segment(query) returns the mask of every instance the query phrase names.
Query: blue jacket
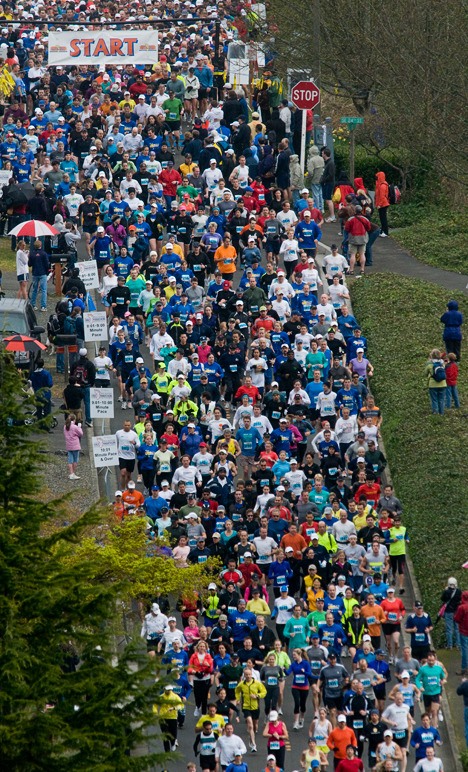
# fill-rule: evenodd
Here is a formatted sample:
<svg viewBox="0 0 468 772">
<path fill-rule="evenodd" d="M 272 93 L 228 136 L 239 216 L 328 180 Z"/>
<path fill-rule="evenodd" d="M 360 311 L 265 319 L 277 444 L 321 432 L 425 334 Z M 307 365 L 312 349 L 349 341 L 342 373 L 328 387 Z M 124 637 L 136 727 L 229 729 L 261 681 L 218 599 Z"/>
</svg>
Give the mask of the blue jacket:
<svg viewBox="0 0 468 772">
<path fill-rule="evenodd" d="M 425 729 L 424 727 L 415 728 L 410 741 L 411 746 L 415 747 L 418 743 L 419 747 L 415 749 L 416 761 L 426 758 L 426 747 L 434 747 L 436 741 L 440 743 L 442 742 L 439 732 L 436 728 L 432 727 Z"/>
<path fill-rule="evenodd" d="M 243 641 L 250 633 L 256 625 L 256 615 L 249 611 L 240 612 L 238 610 L 228 615 L 228 623 L 231 628 L 234 641 L 238 642 Z"/>
<path fill-rule="evenodd" d="M 32 273 L 33 277 L 38 277 L 42 276 L 47 275 L 50 267 L 49 258 L 46 252 L 42 249 L 35 249 L 29 254 L 28 264 L 32 269 Z"/>
<path fill-rule="evenodd" d="M 461 340 L 462 336 L 461 327 L 463 323 L 463 317 L 462 313 L 458 311 L 458 302 L 454 300 L 450 300 L 447 305 L 447 311 L 441 316 L 440 321 L 445 325 L 443 333 L 443 341 L 454 340 Z"/>
<path fill-rule="evenodd" d="M 50 388 L 52 387 L 53 381 L 50 372 L 45 369 L 37 369 L 31 375 L 31 381 L 32 387 L 35 393 L 41 391 L 40 395 L 43 399 L 50 400 L 51 396 Z"/>
<path fill-rule="evenodd" d="M 201 434 L 196 431 L 192 434 L 188 433 L 188 429 L 183 429 L 179 437 L 181 453 L 189 455 L 192 458 L 199 450 L 200 443 L 202 442 L 202 438 Z"/>
</svg>

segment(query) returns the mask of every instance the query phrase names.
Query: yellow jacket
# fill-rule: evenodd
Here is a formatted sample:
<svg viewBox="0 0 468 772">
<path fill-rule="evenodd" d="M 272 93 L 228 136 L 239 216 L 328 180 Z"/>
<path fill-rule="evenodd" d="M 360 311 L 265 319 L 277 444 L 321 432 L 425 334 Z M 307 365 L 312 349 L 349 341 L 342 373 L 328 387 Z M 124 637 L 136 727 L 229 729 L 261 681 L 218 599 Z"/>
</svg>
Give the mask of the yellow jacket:
<svg viewBox="0 0 468 772">
<path fill-rule="evenodd" d="M 266 693 L 266 687 L 260 682 L 253 680 L 251 682 L 241 681 L 235 689 L 235 698 L 241 703 L 244 710 L 257 710 L 259 707 L 259 700 L 265 697 Z"/>
<path fill-rule="evenodd" d="M 160 718 L 168 720 L 177 718 L 178 711 L 184 707 L 184 703 L 180 697 L 172 691 L 165 691 L 163 695 L 161 704 L 157 706 L 154 706 L 153 711 L 158 714 Z"/>
</svg>

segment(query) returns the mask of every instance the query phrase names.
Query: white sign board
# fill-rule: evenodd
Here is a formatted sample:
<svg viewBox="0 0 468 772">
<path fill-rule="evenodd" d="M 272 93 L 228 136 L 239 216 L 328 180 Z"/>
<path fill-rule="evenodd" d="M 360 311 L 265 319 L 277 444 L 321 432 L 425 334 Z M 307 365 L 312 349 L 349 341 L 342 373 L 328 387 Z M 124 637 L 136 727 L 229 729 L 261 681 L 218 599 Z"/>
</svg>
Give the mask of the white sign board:
<svg viewBox="0 0 468 772">
<path fill-rule="evenodd" d="M 114 394 L 112 388 L 92 388 L 90 390 L 90 412 L 91 418 L 114 418 Z"/>
<path fill-rule="evenodd" d="M 85 342 L 90 342 L 95 341 L 97 342 L 108 340 L 107 316 L 105 311 L 96 311 L 92 312 L 83 312 Z"/>
<path fill-rule="evenodd" d="M 95 468 L 111 466 L 115 466 L 119 463 L 117 447 L 117 440 L 115 435 L 105 435 L 101 436 L 96 436 L 92 437 L 92 445 L 94 462 Z"/>
<path fill-rule="evenodd" d="M 157 33 L 153 30 L 123 30 L 117 31 L 102 29 L 100 30 L 72 31 L 49 31 L 48 44 L 48 65 L 103 65 L 154 64 L 158 62 L 158 40 Z"/>
<path fill-rule="evenodd" d="M 97 264 L 95 260 L 91 260 L 83 262 L 77 262 L 76 266 L 79 271 L 79 276 L 88 291 L 100 287 L 99 282 Z"/>
</svg>

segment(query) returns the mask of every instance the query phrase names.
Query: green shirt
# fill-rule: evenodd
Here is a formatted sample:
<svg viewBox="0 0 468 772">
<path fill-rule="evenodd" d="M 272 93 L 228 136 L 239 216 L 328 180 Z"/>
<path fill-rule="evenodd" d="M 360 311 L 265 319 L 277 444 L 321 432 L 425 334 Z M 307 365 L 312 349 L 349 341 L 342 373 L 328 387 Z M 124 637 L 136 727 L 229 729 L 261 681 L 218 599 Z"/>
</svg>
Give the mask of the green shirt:
<svg viewBox="0 0 468 772">
<path fill-rule="evenodd" d="M 388 530 L 390 535 L 389 554 L 392 556 L 397 556 L 406 554 L 406 544 L 407 538 L 406 531 L 406 527 L 403 526 L 397 527 L 394 526 Z M 396 541 L 392 540 L 396 539 Z"/>
<path fill-rule="evenodd" d="M 130 302 L 130 307 L 134 308 L 138 306 L 138 302 L 140 294 L 146 288 L 146 284 L 145 280 L 142 276 L 138 276 L 136 280 L 129 278 L 126 282 L 127 287 L 129 288 L 131 297 Z"/>
<path fill-rule="evenodd" d="M 187 193 L 189 194 L 190 198 L 196 198 L 199 192 L 196 188 L 190 185 L 182 186 L 182 185 L 177 187 L 177 198 L 182 199 L 184 194 Z"/>
<path fill-rule="evenodd" d="M 306 618 L 309 625 L 310 630 L 314 632 L 318 632 L 320 628 L 326 621 L 326 611 L 319 612 L 321 611 L 312 611 Z"/>
<path fill-rule="evenodd" d="M 289 644 L 291 648 L 302 648 L 307 646 L 309 634 L 310 634 L 309 625 L 305 617 L 299 617 L 297 620 L 295 617 L 291 617 L 287 622 L 284 629 L 284 636 L 289 639 Z"/>
<path fill-rule="evenodd" d="M 162 104 L 162 108 L 166 113 L 166 120 L 171 121 L 179 121 L 182 108 L 183 108 L 183 104 L 181 100 L 177 98 L 172 99 L 168 99 Z"/>
<path fill-rule="evenodd" d="M 327 363 L 327 359 L 325 355 L 322 351 L 318 351 L 314 353 L 311 351 L 307 354 L 305 362 L 308 374 L 309 380 L 313 380 L 313 373 L 315 369 L 320 369 L 321 373 L 322 372 Z"/>
<path fill-rule="evenodd" d="M 439 695 L 442 691 L 442 686 L 441 681 L 446 677 L 443 668 L 436 663 L 432 666 L 428 664 L 422 666 L 418 674 L 415 679 L 416 686 L 423 689 L 425 694 L 429 696 L 434 696 Z"/>
</svg>

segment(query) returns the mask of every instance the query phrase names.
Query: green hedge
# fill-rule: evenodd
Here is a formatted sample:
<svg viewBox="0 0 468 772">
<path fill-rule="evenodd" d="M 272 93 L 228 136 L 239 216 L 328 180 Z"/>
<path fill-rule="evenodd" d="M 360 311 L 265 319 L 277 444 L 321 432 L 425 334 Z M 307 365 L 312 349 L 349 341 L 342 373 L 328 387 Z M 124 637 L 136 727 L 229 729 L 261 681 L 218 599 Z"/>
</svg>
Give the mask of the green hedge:
<svg viewBox="0 0 468 772">
<path fill-rule="evenodd" d="M 468 221 L 464 212 L 454 212 L 449 206 L 434 206 L 422 205 L 415 203 L 392 207 L 391 216 L 392 237 L 403 247 L 419 260 L 434 266 L 459 273 L 468 274 L 468 253 L 467 249 L 468 233 Z"/>
<path fill-rule="evenodd" d="M 465 458 L 467 438 L 468 383 L 462 363 L 460 383 L 461 409 L 448 411 L 443 417 L 431 415 L 427 389 L 423 371 L 430 349 L 441 346 L 443 326 L 438 322 L 451 295 L 435 285 L 388 274 L 375 274 L 352 283 L 351 294 L 354 312 L 369 340 L 369 358 L 376 369 L 371 388 L 383 413 L 382 433 L 396 491 L 404 506 L 404 521 L 409 530 L 411 555 L 426 607 L 434 614 L 440 605 L 439 598 L 449 575 L 455 575 L 462 586 L 467 583 L 467 576 L 460 566 L 466 559 L 466 504 L 468 491 Z M 461 310 L 468 320 L 468 299 L 456 293 L 452 296 L 459 301 Z"/>
<path fill-rule="evenodd" d="M 365 147 L 358 145 L 355 149 L 355 175 L 363 177 L 366 186 L 373 189 L 375 185 L 375 175 L 377 171 L 384 171 L 389 182 L 401 185 L 400 173 L 390 165 L 402 166 L 402 160 L 405 156 L 405 150 L 389 149 L 382 151 L 380 158 L 375 158 Z M 406 197 L 417 197 L 423 195 L 426 202 L 429 195 L 437 198 L 441 183 L 435 184 L 431 182 L 433 174 L 429 166 L 418 164 L 417 168 L 412 169 L 407 179 L 407 190 Z M 343 170 L 349 172 L 349 142 L 335 141 L 334 150 L 337 173 Z"/>
</svg>

